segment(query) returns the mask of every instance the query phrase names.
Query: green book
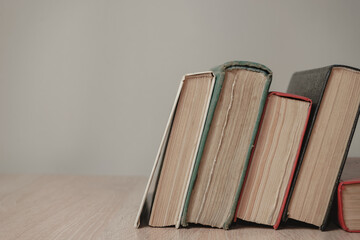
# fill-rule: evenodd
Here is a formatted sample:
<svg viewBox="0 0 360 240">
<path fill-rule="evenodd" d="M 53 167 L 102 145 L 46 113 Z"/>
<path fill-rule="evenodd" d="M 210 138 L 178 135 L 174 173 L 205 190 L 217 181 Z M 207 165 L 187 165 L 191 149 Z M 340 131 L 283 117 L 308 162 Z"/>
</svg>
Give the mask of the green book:
<svg viewBox="0 0 360 240">
<path fill-rule="evenodd" d="M 181 224 L 185 226 L 190 222 L 228 229 L 233 219 L 241 189 L 246 172 L 248 163 L 253 147 L 264 105 L 272 77 L 272 72 L 266 67 L 260 64 L 249 62 L 235 61 L 226 63 L 212 69 L 215 76 L 215 85 L 197 155 L 194 168 L 191 179 L 182 216 Z M 230 103 L 219 104 L 219 102 L 225 102 L 231 93 L 239 98 L 233 97 L 233 101 L 238 100 L 237 102 L 233 102 L 231 107 L 248 105 L 247 107 L 236 112 L 231 112 Z M 225 126 L 225 120 L 219 116 L 213 116 L 225 113 L 229 113 L 227 121 L 233 121 L 234 125 L 231 129 L 225 129 L 231 125 L 229 124 Z M 235 180 L 232 188 L 228 190 L 221 189 L 228 188 L 229 181 Z M 248 114 L 252 112 L 253 117 L 250 120 L 240 114 Z M 222 169 L 223 164 L 230 164 L 226 172 Z M 215 125 L 224 122 L 220 129 L 215 129 Z M 223 139 L 222 145 L 227 139 L 227 147 L 218 144 Z M 245 96 L 246 91 L 253 91 L 251 95 Z M 234 82 L 238 84 L 238 89 L 233 89 Z M 220 199 L 221 194 L 227 194 L 222 198 L 228 198 L 228 200 Z M 241 122 L 247 124 L 243 126 L 235 126 Z M 242 153 L 236 154 L 234 152 L 238 151 L 242 148 Z M 206 159 L 212 168 L 207 167 Z M 220 148 L 220 150 L 210 151 L 215 148 Z M 204 160 L 204 150 L 207 155 Z M 223 183 L 218 186 L 218 181 Z M 259 84 L 253 84 L 256 80 Z M 221 152 L 221 147 L 225 148 Z M 238 141 L 233 144 L 232 141 Z M 217 217 L 222 214 L 221 218 Z M 199 174 L 203 174 L 202 178 Z M 197 195 L 194 191 L 198 191 Z M 242 165 L 235 167 L 235 165 Z"/>
<path fill-rule="evenodd" d="M 159 152 L 150 178 L 138 216 L 136 224 L 138 227 L 140 216 L 147 212 L 148 221 L 151 226 L 186 226 L 188 222 L 228 229 L 233 219 L 248 163 L 250 157 L 272 76 L 271 71 L 264 66 L 256 63 L 239 61 L 232 61 L 213 68 L 210 75 L 205 76 L 197 74 L 185 77 L 179 90 Z M 150 181 L 154 187 L 152 195 L 148 193 Z M 200 82 L 202 87 L 196 87 Z M 204 93 L 211 91 L 208 96 Z M 198 97 L 198 93 L 205 97 Z M 194 101 L 195 95 L 199 98 Z M 200 130 L 199 135 L 195 133 Z M 157 176 L 153 172 L 158 172 Z"/>
</svg>

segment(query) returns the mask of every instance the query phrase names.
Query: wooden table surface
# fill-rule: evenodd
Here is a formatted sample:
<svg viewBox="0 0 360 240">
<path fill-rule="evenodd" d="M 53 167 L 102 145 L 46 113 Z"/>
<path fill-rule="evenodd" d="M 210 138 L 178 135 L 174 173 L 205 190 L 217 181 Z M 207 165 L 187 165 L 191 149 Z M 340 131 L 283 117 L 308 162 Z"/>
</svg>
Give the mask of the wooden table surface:
<svg viewBox="0 0 360 240">
<path fill-rule="evenodd" d="M 360 234 L 346 232 L 333 225 L 330 231 L 323 232 L 305 225 L 292 223 L 276 231 L 270 228 L 253 225 L 246 225 L 236 224 L 229 230 L 215 229 L 204 227 L 195 227 L 178 229 L 172 228 L 156 228 L 144 227 L 136 230 L 133 225 L 147 179 L 143 177 L 97 176 L 43 176 L 21 175 L 0 175 L 0 240 L 17 239 L 46 240 L 55 239 L 138 239 L 247 239 L 349 239 L 360 239 Z"/>
</svg>

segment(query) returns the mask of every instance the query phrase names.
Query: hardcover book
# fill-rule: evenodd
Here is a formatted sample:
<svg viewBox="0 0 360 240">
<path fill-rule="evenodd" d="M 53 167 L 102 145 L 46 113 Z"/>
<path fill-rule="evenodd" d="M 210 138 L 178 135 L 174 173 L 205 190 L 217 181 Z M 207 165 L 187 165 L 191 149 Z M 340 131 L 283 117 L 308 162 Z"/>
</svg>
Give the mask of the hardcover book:
<svg viewBox="0 0 360 240">
<path fill-rule="evenodd" d="M 216 68 L 211 72 L 192 75 L 186 75 L 179 89 L 146 189 L 135 223 L 136 228 L 140 225 L 140 219 L 144 223 L 158 227 L 174 225 L 180 227 L 180 219 L 183 225 L 187 225 L 187 220 L 207 225 L 228 228 L 233 218 L 248 159 L 250 155 L 270 83 L 272 74 L 264 65 L 248 62 L 235 61 L 227 63 Z M 199 221 L 192 221 L 191 214 L 197 209 L 199 202 L 201 206 L 201 212 L 217 214 L 221 213 L 222 217 L 214 219 L 216 224 L 212 224 L 209 220 L 209 216 L 199 215 L 203 218 Z M 218 181 L 221 185 L 216 186 L 227 189 L 225 196 L 215 188 Z M 197 199 L 206 186 L 205 199 Z M 217 198 L 222 201 L 219 206 Z M 227 187 L 231 182 L 231 188 Z M 201 86 L 195 83 L 200 82 Z"/>
<path fill-rule="evenodd" d="M 290 201 L 287 202 L 285 210 L 284 219 L 290 218 L 317 226 L 323 231 L 325 228 L 333 200 L 348 152 L 359 115 L 360 103 L 360 73 L 359 69 L 347 66 L 339 65 L 333 65 L 327 67 L 294 73 L 288 88 L 288 93 L 300 95 L 309 98 L 313 101 L 313 107 L 310 115 L 308 128 L 305 135 L 302 149 L 300 155 L 298 167 L 294 177 L 294 183 L 290 192 Z"/>
<path fill-rule="evenodd" d="M 360 232 L 360 158 L 355 159 L 348 159 L 345 165 L 343 173 L 338 188 L 337 202 L 338 204 L 338 221 L 340 225 L 345 231 L 352 232 Z"/>
<path fill-rule="evenodd" d="M 214 86 L 214 76 L 212 72 L 197 73 L 185 75 L 180 84 L 161 143 L 155 160 L 135 222 L 135 227 L 139 227 L 141 223 L 153 226 L 162 226 L 179 225 L 181 215 L 190 178 L 201 136 L 204 126 L 208 109 Z"/>
<path fill-rule="evenodd" d="M 305 97 L 285 93 L 275 92 L 271 92 L 268 96 L 258 133 L 254 150 L 251 157 L 244 185 L 239 199 L 236 217 L 243 220 L 272 226 L 276 229 L 279 227 L 295 170 L 307 124 L 311 108 L 311 100 Z"/>
<path fill-rule="evenodd" d="M 213 69 L 215 77 L 215 86 L 198 152 L 187 195 L 181 225 L 186 226 L 189 222 L 221 228 L 228 229 L 233 219 L 237 203 L 249 160 L 271 80 L 272 74 L 270 70 L 263 65 L 247 62 L 230 62 Z"/>
</svg>

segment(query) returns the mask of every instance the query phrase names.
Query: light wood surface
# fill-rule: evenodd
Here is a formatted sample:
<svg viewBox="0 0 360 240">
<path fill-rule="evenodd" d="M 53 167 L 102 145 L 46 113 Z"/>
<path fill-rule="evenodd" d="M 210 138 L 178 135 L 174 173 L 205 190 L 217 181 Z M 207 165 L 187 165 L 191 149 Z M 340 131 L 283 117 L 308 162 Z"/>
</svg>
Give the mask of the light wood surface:
<svg viewBox="0 0 360 240">
<path fill-rule="evenodd" d="M 97 176 L 41 176 L 19 175 L 0 175 L 0 240 L 17 239 L 45 240 L 52 239 L 145 239 L 235 239 L 302 239 L 360 239 L 360 234 L 346 232 L 333 225 L 329 231 L 323 232 L 305 225 L 292 223 L 276 231 L 271 228 L 255 225 L 246 225 L 236 224 L 229 230 L 216 229 L 198 226 L 189 228 L 176 229 L 172 227 L 162 228 L 143 227 L 136 230 L 133 225 L 147 179 L 143 177 Z"/>
</svg>

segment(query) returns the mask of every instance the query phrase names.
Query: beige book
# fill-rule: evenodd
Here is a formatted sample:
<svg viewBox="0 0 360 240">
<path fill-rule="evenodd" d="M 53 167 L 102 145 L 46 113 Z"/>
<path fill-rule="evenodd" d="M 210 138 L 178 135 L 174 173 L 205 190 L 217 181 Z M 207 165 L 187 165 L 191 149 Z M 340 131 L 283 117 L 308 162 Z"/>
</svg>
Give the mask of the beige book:
<svg viewBox="0 0 360 240">
<path fill-rule="evenodd" d="M 136 223 L 138 226 L 140 217 L 149 215 L 149 225 L 156 227 L 187 225 L 187 221 L 219 227 L 228 228 L 234 216 L 237 201 L 254 141 L 271 80 L 271 71 L 262 65 L 250 62 L 232 61 L 214 68 L 212 72 L 186 75 L 181 86 L 151 175 Z M 193 219 L 195 213 L 199 218 Z M 156 194 L 152 198 L 150 192 Z"/>
<path fill-rule="evenodd" d="M 327 221 L 340 176 L 346 159 L 359 114 L 360 98 L 360 70 L 351 67 L 335 65 L 324 68 L 295 73 L 290 83 L 288 92 L 305 96 L 311 98 L 314 104 L 314 111 L 310 119 L 310 127 L 306 139 L 304 151 L 301 157 L 301 164 L 288 208 L 288 217 L 294 219 L 318 226 L 323 230 L 326 226 Z"/>
<path fill-rule="evenodd" d="M 182 80 L 176 97 L 156 159 L 147 185 L 135 223 L 135 227 L 139 227 L 141 218 L 151 226 L 161 226 L 180 225 L 180 220 L 186 194 L 189 184 L 190 176 L 194 163 L 200 138 L 204 124 L 208 107 L 213 89 L 214 85 L 214 75 L 210 72 L 197 73 L 185 75 Z"/>
<path fill-rule="evenodd" d="M 207 137 L 196 180 L 191 195 L 189 199 L 186 217 L 186 221 L 190 223 L 196 223 L 221 228 L 228 228 L 233 219 L 242 182 L 246 171 L 247 163 L 252 147 L 254 135 L 257 131 L 258 120 L 261 115 L 264 101 L 265 101 L 269 84 L 268 75 L 251 69 L 234 68 L 236 69 L 226 69 L 224 80 L 209 132 Z"/>
<path fill-rule="evenodd" d="M 248 168 L 247 178 L 240 197 L 237 214 L 237 218 L 244 220 L 261 224 L 270 225 L 277 229 L 280 223 L 282 215 L 296 165 L 303 138 L 306 128 L 311 106 L 311 100 L 303 97 L 276 92 L 271 92 L 268 97 L 254 152 Z"/>
</svg>

